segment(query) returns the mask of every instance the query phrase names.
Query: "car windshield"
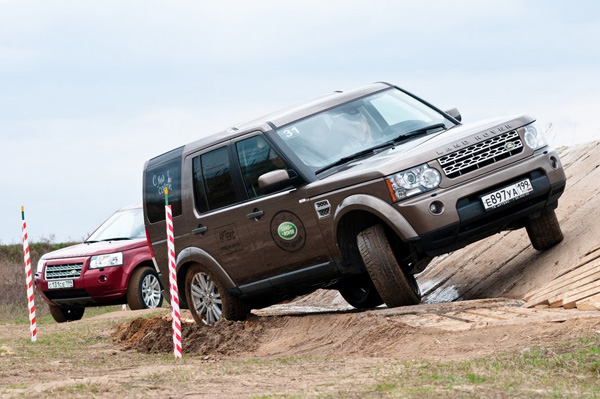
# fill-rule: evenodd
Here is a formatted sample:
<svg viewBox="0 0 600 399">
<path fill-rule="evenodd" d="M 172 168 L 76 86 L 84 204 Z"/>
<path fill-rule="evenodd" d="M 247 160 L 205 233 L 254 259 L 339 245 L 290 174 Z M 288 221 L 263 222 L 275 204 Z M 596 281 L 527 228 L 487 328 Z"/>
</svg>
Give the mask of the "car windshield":
<svg viewBox="0 0 600 399">
<path fill-rule="evenodd" d="M 145 233 L 143 219 L 143 212 L 142 208 L 136 208 L 118 211 L 115 213 L 98 228 L 85 242 L 92 242 L 118 240 L 124 240 L 140 238 L 145 238 Z"/>
<path fill-rule="evenodd" d="M 290 149 L 300 160 L 314 171 L 318 172 L 343 161 L 351 160 L 353 156 L 369 153 L 369 149 L 379 149 L 383 144 L 410 140 L 416 136 L 450 128 L 456 124 L 439 112 L 398 89 L 390 89 L 338 106 L 285 126 L 277 130 L 278 135 Z"/>
</svg>

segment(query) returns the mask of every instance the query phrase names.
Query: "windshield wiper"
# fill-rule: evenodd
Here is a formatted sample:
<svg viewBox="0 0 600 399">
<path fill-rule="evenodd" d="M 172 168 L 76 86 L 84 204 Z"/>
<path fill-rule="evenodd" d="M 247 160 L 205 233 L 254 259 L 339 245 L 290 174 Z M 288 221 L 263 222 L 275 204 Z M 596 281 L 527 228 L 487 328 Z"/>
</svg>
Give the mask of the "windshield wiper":
<svg viewBox="0 0 600 399">
<path fill-rule="evenodd" d="M 362 150 L 347 156 L 341 158 L 334 162 L 319 169 L 315 171 L 315 175 L 320 173 L 331 168 L 344 164 L 352 160 L 356 159 L 372 154 L 376 153 L 377 150 L 388 147 L 393 146 L 394 142 L 390 141 L 385 143 Z"/>
<path fill-rule="evenodd" d="M 127 240 L 131 240 L 131 238 L 129 237 L 117 237 L 113 238 L 99 240 L 104 242 L 109 241 L 118 241 Z"/>
<path fill-rule="evenodd" d="M 429 134 L 431 130 L 445 128 L 445 123 L 437 123 L 432 125 L 417 129 L 401 135 L 394 139 L 379 145 L 362 150 L 348 156 L 343 157 L 334 162 L 315 171 L 315 175 L 334 167 L 341 165 L 355 159 L 374 153 L 380 149 L 396 145 L 398 143 L 417 136 Z"/>
<path fill-rule="evenodd" d="M 420 128 L 400 135 L 392 141 L 396 143 L 407 140 L 410 138 L 413 138 L 417 136 L 426 135 L 430 133 L 430 131 L 442 128 L 446 129 L 444 123 L 437 123 L 432 125 L 431 125 Z"/>
</svg>

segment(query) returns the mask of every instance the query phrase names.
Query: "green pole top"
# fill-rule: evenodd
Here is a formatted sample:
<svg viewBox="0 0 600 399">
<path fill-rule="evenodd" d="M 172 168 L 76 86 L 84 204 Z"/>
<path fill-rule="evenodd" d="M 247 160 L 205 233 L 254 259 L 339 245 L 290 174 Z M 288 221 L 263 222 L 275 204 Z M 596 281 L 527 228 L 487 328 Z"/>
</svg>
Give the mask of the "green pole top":
<svg viewBox="0 0 600 399">
<path fill-rule="evenodd" d="M 166 206 L 170 205 L 168 203 L 168 189 L 166 186 L 164 190 L 165 196 L 165 204 Z"/>
<path fill-rule="evenodd" d="M 21 210 L 22 218 L 23 222 L 25 220 L 24 215 L 24 206 L 21 206 Z"/>
</svg>

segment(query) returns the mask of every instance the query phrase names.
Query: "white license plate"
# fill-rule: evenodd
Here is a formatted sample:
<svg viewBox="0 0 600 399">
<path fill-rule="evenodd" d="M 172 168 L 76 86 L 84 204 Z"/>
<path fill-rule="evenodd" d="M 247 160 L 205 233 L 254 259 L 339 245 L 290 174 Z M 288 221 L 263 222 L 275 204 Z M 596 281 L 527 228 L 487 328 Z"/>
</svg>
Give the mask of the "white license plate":
<svg viewBox="0 0 600 399">
<path fill-rule="evenodd" d="M 529 179 L 525 179 L 518 182 L 481 197 L 485 210 L 493 209 L 528 195 L 533 189 Z"/>
<path fill-rule="evenodd" d="M 56 281 L 48 281 L 48 289 L 53 289 L 72 288 L 74 285 L 73 280 L 58 280 Z"/>
</svg>

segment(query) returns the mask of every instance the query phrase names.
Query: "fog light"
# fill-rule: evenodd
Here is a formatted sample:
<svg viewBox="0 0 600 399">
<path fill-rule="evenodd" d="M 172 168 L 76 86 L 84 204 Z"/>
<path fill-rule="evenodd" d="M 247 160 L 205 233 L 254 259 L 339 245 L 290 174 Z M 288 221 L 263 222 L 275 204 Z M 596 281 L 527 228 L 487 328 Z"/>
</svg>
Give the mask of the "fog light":
<svg viewBox="0 0 600 399">
<path fill-rule="evenodd" d="M 557 169 L 558 165 L 558 160 L 553 156 L 550 157 L 550 162 L 551 166 L 553 169 Z"/>
<path fill-rule="evenodd" d="M 444 210 L 444 208 L 443 204 L 439 201 L 434 201 L 429 205 L 429 209 L 432 214 L 437 215 L 441 214 Z"/>
<path fill-rule="evenodd" d="M 99 280 L 102 284 L 103 283 L 107 281 L 107 277 L 106 275 L 103 275 L 99 276 Z"/>
</svg>

